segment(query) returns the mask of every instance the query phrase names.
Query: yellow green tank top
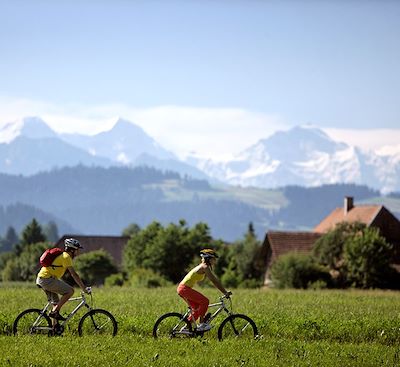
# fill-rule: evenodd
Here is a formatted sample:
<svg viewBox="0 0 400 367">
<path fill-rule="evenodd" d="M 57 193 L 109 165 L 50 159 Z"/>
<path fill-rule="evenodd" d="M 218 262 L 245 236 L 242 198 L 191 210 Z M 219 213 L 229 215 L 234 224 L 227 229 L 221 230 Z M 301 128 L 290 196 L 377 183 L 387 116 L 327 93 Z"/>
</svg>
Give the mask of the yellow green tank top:
<svg viewBox="0 0 400 367">
<path fill-rule="evenodd" d="M 203 280 L 205 276 L 205 273 L 201 274 L 202 273 L 197 273 L 197 267 L 195 267 L 187 274 L 181 282 L 180 284 L 183 284 L 187 286 L 192 288 L 196 283 Z"/>
</svg>

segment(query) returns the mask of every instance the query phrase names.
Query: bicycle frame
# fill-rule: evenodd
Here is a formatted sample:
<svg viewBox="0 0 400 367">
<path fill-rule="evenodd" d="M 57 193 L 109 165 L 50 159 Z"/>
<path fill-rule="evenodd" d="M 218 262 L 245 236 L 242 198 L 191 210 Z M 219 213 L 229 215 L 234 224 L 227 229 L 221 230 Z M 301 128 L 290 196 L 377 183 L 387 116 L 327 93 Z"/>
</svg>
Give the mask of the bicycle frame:
<svg viewBox="0 0 400 367">
<path fill-rule="evenodd" d="M 92 310 L 92 307 L 87 303 L 86 298 L 84 293 L 82 292 L 80 297 L 77 297 L 71 298 L 66 302 L 79 301 L 81 302 L 70 312 L 65 320 L 59 323 L 63 328 L 69 320 L 84 306 L 85 306 L 90 310 Z M 43 315 L 47 313 L 47 311 L 51 310 L 52 303 L 48 302 L 44 307 L 41 312 L 40 314 L 33 324 L 33 327 L 39 330 L 51 330 L 54 328 L 44 327 L 38 327 L 39 322 Z"/>
<path fill-rule="evenodd" d="M 215 303 L 209 304 L 208 309 L 216 307 L 218 307 L 215 312 L 211 314 L 207 321 L 209 323 L 211 323 L 222 311 L 226 312 L 228 316 L 232 314 L 232 312 L 225 306 L 225 302 L 224 299 L 228 297 L 223 296 L 219 297 L 220 301 Z M 191 307 L 188 307 L 188 308 L 184 315 L 183 314 L 183 319 L 187 319 L 187 317 L 191 314 L 193 318 L 193 315 Z M 189 334 L 194 334 L 196 333 L 195 329 L 194 331 Z M 181 331 L 181 333 L 188 333 L 185 331 Z"/>
</svg>

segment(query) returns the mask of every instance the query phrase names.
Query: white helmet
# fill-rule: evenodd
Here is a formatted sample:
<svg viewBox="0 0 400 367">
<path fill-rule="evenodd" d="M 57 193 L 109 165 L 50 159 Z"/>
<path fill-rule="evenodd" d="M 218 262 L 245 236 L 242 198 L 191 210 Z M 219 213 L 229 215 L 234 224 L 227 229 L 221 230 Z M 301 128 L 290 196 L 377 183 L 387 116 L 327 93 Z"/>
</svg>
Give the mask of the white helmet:
<svg viewBox="0 0 400 367">
<path fill-rule="evenodd" d="M 79 244 L 81 243 L 77 240 L 73 238 L 68 238 L 67 240 L 66 238 L 64 242 L 65 248 L 79 249 L 84 248 Z"/>
</svg>

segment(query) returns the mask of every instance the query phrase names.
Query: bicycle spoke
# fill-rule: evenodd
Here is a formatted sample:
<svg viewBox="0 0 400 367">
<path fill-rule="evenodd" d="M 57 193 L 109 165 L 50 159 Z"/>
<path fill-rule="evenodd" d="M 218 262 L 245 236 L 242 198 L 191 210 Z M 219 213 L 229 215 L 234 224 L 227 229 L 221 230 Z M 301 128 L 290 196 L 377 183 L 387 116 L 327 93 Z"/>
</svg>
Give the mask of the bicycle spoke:
<svg viewBox="0 0 400 367">
<path fill-rule="evenodd" d="M 177 313 L 172 313 L 161 316 L 154 325 L 153 332 L 153 336 L 156 338 L 164 338 L 168 339 L 177 338 L 185 338 L 193 336 L 190 323 L 181 315 Z"/>
<path fill-rule="evenodd" d="M 226 318 L 221 325 L 218 332 L 219 339 L 237 338 L 254 339 L 257 335 L 257 329 L 253 321 L 248 317 L 244 315 L 233 315 Z"/>
<path fill-rule="evenodd" d="M 52 331 L 52 327 L 50 319 L 46 315 L 42 315 L 40 310 L 31 309 L 23 312 L 18 316 L 14 323 L 13 327 L 13 331 L 14 335 L 49 335 Z"/>
<path fill-rule="evenodd" d="M 91 321 L 92 319 L 94 329 L 96 329 L 99 333 L 104 327 L 105 329 L 106 325 L 110 323 L 111 321 L 109 318 L 105 317 L 104 320 L 101 320 L 101 318 L 97 316 L 97 317 L 96 321 L 92 314 L 91 316 Z M 103 321 L 104 321 L 102 324 L 100 323 Z"/>
<path fill-rule="evenodd" d="M 79 324 L 78 329 L 79 335 L 109 335 L 114 336 L 117 332 L 117 324 L 114 318 L 108 311 L 102 310 L 92 310 L 83 316 Z"/>
</svg>

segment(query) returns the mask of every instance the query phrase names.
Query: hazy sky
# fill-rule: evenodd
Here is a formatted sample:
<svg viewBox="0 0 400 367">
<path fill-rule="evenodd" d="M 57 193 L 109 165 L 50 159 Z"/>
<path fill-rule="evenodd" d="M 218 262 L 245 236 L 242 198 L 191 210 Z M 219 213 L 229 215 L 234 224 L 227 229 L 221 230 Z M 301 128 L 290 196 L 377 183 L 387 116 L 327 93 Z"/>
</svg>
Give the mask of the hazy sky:
<svg viewBox="0 0 400 367">
<path fill-rule="evenodd" d="M 363 145 L 399 144 L 400 140 L 400 1 L 336 0 L 313 1 L 165 0 L 156 1 L 114 0 L 38 0 L 32 1 L 0 0 L 0 126 L 22 116 L 39 115 L 58 131 L 76 131 L 94 133 L 111 126 L 116 116 L 122 116 L 141 126 L 162 144 L 182 155 L 192 150 L 204 155 L 230 155 L 279 129 L 309 123 L 325 129 L 337 137 Z M 365 129 L 384 129 L 373 133 L 373 140 Z"/>
</svg>

